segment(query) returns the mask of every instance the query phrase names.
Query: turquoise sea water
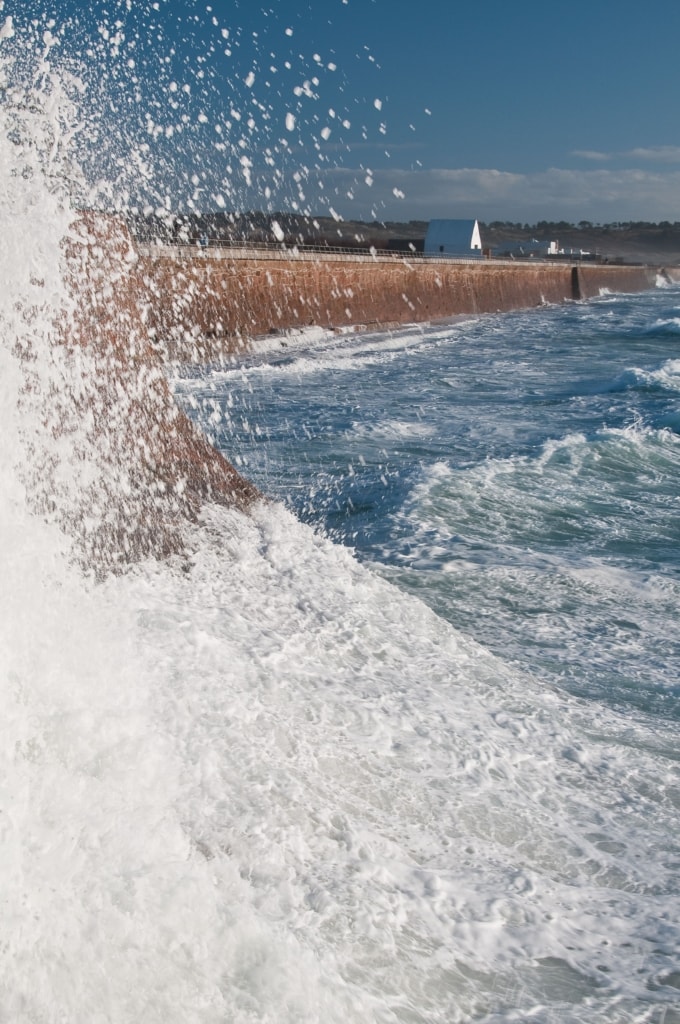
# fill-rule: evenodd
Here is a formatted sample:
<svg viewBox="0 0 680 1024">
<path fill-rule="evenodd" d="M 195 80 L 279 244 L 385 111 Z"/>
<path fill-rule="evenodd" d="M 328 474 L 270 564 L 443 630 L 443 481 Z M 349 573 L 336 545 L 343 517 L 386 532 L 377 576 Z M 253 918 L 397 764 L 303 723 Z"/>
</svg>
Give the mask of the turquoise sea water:
<svg viewBox="0 0 680 1024">
<path fill-rule="evenodd" d="M 197 416 L 216 442 L 267 495 L 283 500 L 296 515 L 356 551 L 358 557 L 401 588 L 416 595 L 457 628 L 521 668 L 583 697 L 608 702 L 625 714 L 639 712 L 672 721 L 679 717 L 680 614 L 680 292 L 671 288 L 634 296 L 605 296 L 591 303 L 473 319 L 448 326 L 410 327 L 387 334 L 325 339 L 306 346 L 303 337 L 237 370 L 218 370 L 181 383 L 178 391 L 195 401 Z"/>
</svg>

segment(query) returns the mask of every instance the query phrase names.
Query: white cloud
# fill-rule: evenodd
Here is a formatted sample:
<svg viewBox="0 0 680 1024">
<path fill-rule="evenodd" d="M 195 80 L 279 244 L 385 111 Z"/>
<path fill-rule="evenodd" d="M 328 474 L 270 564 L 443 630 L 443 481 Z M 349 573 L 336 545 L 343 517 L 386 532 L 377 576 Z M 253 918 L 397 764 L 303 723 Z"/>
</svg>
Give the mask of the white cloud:
<svg viewBox="0 0 680 1024">
<path fill-rule="evenodd" d="M 606 161 L 612 159 L 613 154 L 590 150 L 573 150 L 571 155 L 592 161 Z"/>
<path fill-rule="evenodd" d="M 626 152 L 624 156 L 647 161 L 651 161 L 661 163 L 680 163 L 680 147 L 676 146 L 660 146 L 656 147 L 639 147 Z"/>
<path fill-rule="evenodd" d="M 680 170 L 609 169 L 603 168 L 580 170 L 553 168 L 524 175 L 496 169 L 472 168 L 424 170 L 373 169 L 371 188 L 364 185 L 365 171 L 336 168 L 326 172 L 326 180 L 338 193 L 351 186 L 354 198 L 350 205 L 342 204 L 342 216 L 372 219 L 371 212 L 375 211 L 379 219 L 429 219 L 439 217 L 473 216 L 486 221 L 496 219 L 533 222 L 543 219 L 606 222 L 618 220 L 680 220 Z M 405 198 L 397 200 L 393 193 L 396 188 Z"/>
<path fill-rule="evenodd" d="M 591 150 L 574 150 L 571 155 L 587 160 L 604 162 L 612 160 L 639 161 L 650 162 L 662 164 L 680 163 L 680 146 L 657 146 L 653 147 L 637 147 L 626 151 L 610 152 L 603 152 Z"/>
</svg>

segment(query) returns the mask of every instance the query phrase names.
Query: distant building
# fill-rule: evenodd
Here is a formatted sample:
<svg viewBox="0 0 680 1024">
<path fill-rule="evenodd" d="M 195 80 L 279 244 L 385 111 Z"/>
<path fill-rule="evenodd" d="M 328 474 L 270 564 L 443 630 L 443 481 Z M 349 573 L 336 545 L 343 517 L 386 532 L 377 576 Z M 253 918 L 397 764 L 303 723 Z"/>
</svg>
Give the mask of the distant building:
<svg viewBox="0 0 680 1024">
<path fill-rule="evenodd" d="M 495 258 L 554 260 L 573 260 L 599 262 L 603 259 L 597 252 L 591 252 L 579 248 L 561 247 L 557 240 L 545 241 L 540 241 L 536 239 L 526 239 L 505 242 L 495 248 L 494 253 Z"/>
<path fill-rule="evenodd" d="M 560 250 L 558 240 L 544 241 L 536 239 L 526 239 L 514 241 L 508 241 L 496 247 L 494 255 L 501 258 L 508 257 L 513 259 L 518 258 L 531 258 L 544 259 L 548 257 L 557 257 L 564 254 L 564 250 Z"/>
<path fill-rule="evenodd" d="M 437 256 L 482 257 L 482 244 L 478 221 L 470 219 L 438 219 L 430 221 L 425 239 L 424 248 L 425 255 Z"/>
</svg>

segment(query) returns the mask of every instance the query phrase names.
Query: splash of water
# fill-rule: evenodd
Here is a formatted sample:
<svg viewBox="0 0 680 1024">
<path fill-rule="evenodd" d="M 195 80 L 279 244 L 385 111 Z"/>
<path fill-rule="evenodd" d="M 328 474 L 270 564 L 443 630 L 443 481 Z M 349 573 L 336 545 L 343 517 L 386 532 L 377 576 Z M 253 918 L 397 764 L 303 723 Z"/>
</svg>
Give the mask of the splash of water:
<svg viewBox="0 0 680 1024">
<path fill-rule="evenodd" d="M 72 158 L 74 140 L 94 137 L 76 99 L 84 80 L 55 73 L 41 23 L 39 44 L 7 54 L 0 117 L 0 226 L 3 232 L 0 366 L 3 586 L 0 598 L 0 824 L 4 864 L 0 879 L 0 1010 L 16 1024 L 59 1020 L 191 1022 L 422 1022 L 539 1020 L 641 1019 L 651 998 L 668 1004 L 678 916 L 670 886 L 675 849 L 665 830 L 677 807 L 677 790 L 663 753 L 643 730 L 520 676 L 295 521 L 280 508 L 256 505 L 250 518 L 231 508 L 186 506 L 185 494 L 215 494 L 216 478 L 198 468 L 201 486 L 180 485 L 209 456 L 196 441 L 164 476 L 162 453 L 185 442 L 159 368 L 148 358 L 142 307 L 119 299 L 136 294 L 135 264 L 125 232 L 113 221 L 76 216 L 70 200 L 93 189 Z M 182 565 L 149 563 L 97 583 L 84 577 L 74 561 L 115 563 L 133 553 L 185 552 Z"/>
<path fill-rule="evenodd" d="M 144 556 L 183 551 L 182 525 L 194 520 L 204 499 L 248 503 L 256 494 L 213 450 L 176 407 L 145 329 L 143 290 L 135 267 L 136 257 L 125 224 L 107 215 L 73 211 L 73 195 L 85 191 L 84 180 L 73 161 L 70 144 L 78 130 L 78 112 L 70 94 L 82 84 L 71 76 L 66 80 L 50 66 L 48 49 L 32 63 L 20 67 L 17 58 L 6 67 L 2 130 L 3 233 L 6 287 L 1 315 L 6 358 L 14 361 L 21 380 L 7 396 L 17 395 L 23 426 L 19 427 L 19 473 L 32 509 L 57 520 L 70 534 L 82 562 L 108 568 Z"/>
</svg>

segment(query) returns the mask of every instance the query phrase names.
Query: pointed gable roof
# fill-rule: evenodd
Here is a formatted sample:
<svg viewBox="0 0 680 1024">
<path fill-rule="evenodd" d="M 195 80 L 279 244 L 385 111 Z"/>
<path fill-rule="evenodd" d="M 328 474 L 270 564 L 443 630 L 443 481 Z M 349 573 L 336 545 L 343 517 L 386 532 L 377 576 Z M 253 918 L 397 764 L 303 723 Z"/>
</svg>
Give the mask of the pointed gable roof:
<svg viewBox="0 0 680 1024">
<path fill-rule="evenodd" d="M 480 253 L 482 247 L 478 221 L 474 219 L 436 219 L 429 222 L 424 249 L 425 253 L 435 254 L 439 253 L 461 255 Z"/>
</svg>

